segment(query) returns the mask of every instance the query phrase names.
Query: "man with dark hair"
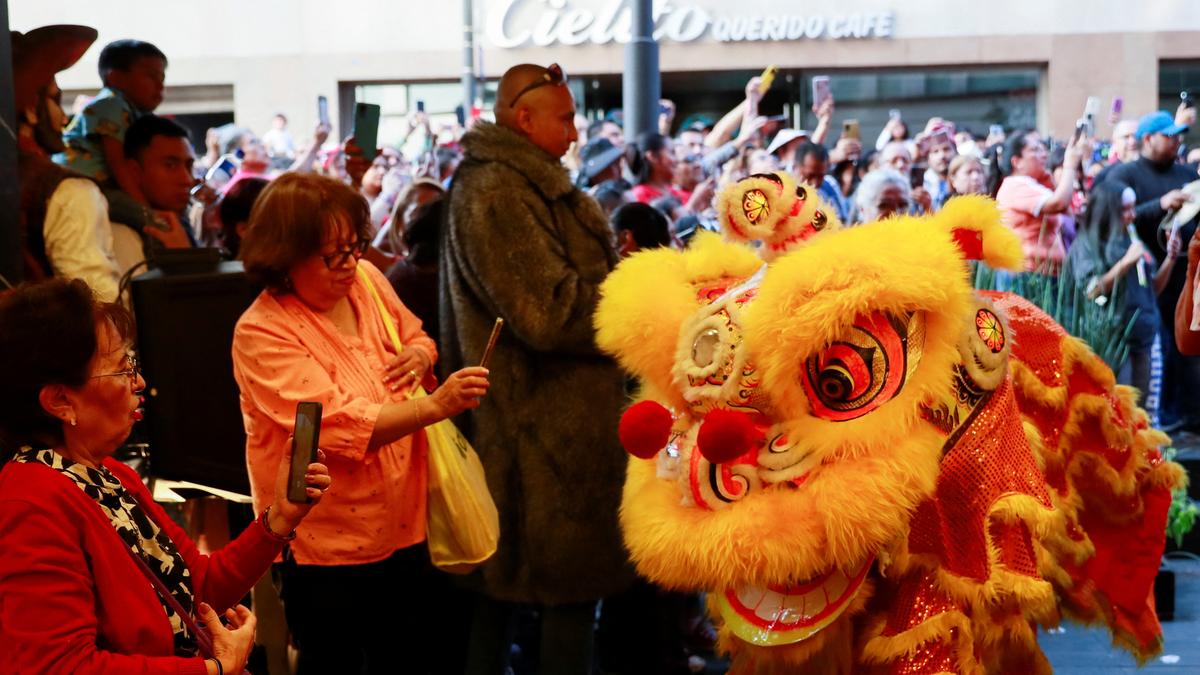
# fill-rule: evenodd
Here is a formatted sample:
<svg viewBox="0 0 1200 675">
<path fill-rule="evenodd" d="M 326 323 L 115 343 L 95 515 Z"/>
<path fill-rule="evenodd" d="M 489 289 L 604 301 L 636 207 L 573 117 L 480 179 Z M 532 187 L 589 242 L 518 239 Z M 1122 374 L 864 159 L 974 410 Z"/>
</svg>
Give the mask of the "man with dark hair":
<svg viewBox="0 0 1200 675">
<path fill-rule="evenodd" d="M 1105 180 L 1119 181 L 1132 188 L 1136 196 L 1135 224 L 1138 236 L 1156 260 L 1155 268 L 1164 263 L 1168 254 L 1168 234 L 1173 231 L 1180 240 L 1173 270 L 1158 299 L 1162 325 L 1163 378 L 1160 405 L 1160 420 L 1165 430 L 1200 433 L 1200 398 L 1194 394 L 1200 390 L 1200 357 L 1183 356 L 1177 348 L 1174 339 L 1175 310 L 1186 278 L 1186 252 L 1197 227 L 1195 211 L 1185 223 L 1177 216 L 1168 221 L 1166 231 L 1161 231 L 1160 226 L 1168 215 L 1179 211 L 1192 198 L 1181 188 L 1197 179 L 1196 171 L 1176 162 L 1181 136 L 1189 128 L 1164 110 L 1142 116 L 1136 130 L 1136 137 L 1141 146 L 1141 157 L 1112 168 Z"/>
<path fill-rule="evenodd" d="M 822 200 L 831 208 L 835 209 L 839 218 L 844 223 L 849 221 L 849 209 L 844 198 L 836 186 L 825 180 L 829 165 L 829 152 L 823 145 L 809 141 L 804 141 L 796 149 L 794 167 L 794 172 L 797 182 L 816 189 Z"/>
<path fill-rule="evenodd" d="M 587 138 L 589 141 L 599 138 L 605 138 L 617 148 L 623 149 L 625 140 L 622 127 L 614 121 L 607 119 L 602 119 L 590 124 L 587 129 Z"/>
<path fill-rule="evenodd" d="M 123 148 L 128 171 L 135 181 L 149 208 L 143 221 L 146 225 L 144 233 L 168 248 L 185 248 L 196 245 L 190 228 L 184 225 L 184 213 L 190 200 L 190 190 L 196 184 L 192 171 L 195 158 L 187 130 L 171 119 L 147 114 L 134 122 L 126 133 Z"/>
<path fill-rule="evenodd" d="M 611 215 L 611 224 L 617 238 L 619 252 L 622 258 L 643 249 L 671 246 L 672 241 L 670 224 L 666 216 L 653 206 L 633 201 L 620 207 Z"/>
<path fill-rule="evenodd" d="M 607 180 L 595 186 L 589 190 L 589 194 L 598 202 L 607 217 L 611 217 L 612 213 L 621 206 L 631 201 L 628 194 L 633 186 L 622 178 Z"/>
<path fill-rule="evenodd" d="M 560 160 L 577 137 L 574 100 L 561 68 L 523 64 L 506 71 L 499 84 L 495 106 L 496 123 L 479 122 L 461 138 L 465 156 L 448 197 L 449 212 L 441 247 L 440 291 L 441 367 L 452 370 L 479 363 L 497 316 L 506 322 L 491 358 L 492 389 L 479 408 L 459 418 L 481 460 L 500 515 L 501 536 L 496 554 L 481 566 L 482 592 L 471 631 L 467 673 L 504 673 L 509 656 L 517 606 L 537 606 L 542 624 L 540 672 L 561 675 L 592 673 L 593 628 L 597 601 L 625 588 L 632 581 L 617 522 L 625 462 L 616 431 L 625 398 L 624 379 L 617 365 L 597 348 L 591 318 L 599 301 L 600 285 L 618 260 L 607 220 L 596 202 L 574 186 Z"/>
</svg>

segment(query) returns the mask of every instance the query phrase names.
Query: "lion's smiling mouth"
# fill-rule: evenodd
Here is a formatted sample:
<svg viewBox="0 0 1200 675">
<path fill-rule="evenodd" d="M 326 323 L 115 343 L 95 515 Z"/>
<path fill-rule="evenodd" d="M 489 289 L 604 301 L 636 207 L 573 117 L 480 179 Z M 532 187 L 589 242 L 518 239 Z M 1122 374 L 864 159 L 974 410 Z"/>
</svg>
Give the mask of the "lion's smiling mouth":
<svg viewBox="0 0 1200 675">
<path fill-rule="evenodd" d="M 786 585 L 748 586 L 727 589 L 718 593 L 716 603 L 722 618 L 739 639 L 758 646 L 776 646 L 796 643 L 811 637 L 833 623 L 845 610 L 860 590 L 874 559 L 870 557 L 857 569 L 849 573 L 836 569 L 802 583 Z"/>
</svg>

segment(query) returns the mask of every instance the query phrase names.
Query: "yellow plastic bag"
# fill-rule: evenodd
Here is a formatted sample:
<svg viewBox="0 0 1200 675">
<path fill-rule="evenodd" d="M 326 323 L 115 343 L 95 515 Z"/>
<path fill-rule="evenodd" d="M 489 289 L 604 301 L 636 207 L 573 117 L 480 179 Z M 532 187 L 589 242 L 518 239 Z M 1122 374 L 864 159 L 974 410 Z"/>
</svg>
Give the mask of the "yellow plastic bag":
<svg viewBox="0 0 1200 675">
<path fill-rule="evenodd" d="M 487 485 L 484 470 L 476 453 L 451 420 L 447 419 L 425 427 L 424 431 L 428 444 L 427 543 L 432 562 L 443 571 L 462 574 L 468 573 L 495 553 L 499 536 L 498 512 Z M 360 266 L 357 271 L 377 305 L 389 336 L 398 354 L 404 349 L 392 319 L 364 268 Z M 428 396 L 423 387 L 418 386 L 410 396 L 414 399 Z"/>
</svg>

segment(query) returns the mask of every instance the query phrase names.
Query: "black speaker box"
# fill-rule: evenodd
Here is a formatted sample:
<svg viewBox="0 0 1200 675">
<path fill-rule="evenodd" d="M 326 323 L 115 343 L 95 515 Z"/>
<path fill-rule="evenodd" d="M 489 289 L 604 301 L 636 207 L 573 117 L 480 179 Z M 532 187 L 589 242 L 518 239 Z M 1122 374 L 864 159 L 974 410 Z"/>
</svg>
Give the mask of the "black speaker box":
<svg viewBox="0 0 1200 675">
<path fill-rule="evenodd" d="M 231 347 L 235 324 L 257 295 L 259 289 L 253 287 L 246 278 L 240 262 L 223 262 L 208 271 L 174 274 L 153 270 L 132 280 L 130 287 L 137 324 L 139 358 L 147 385 L 144 428 L 150 451 L 149 471 L 152 476 L 172 480 L 182 480 L 249 495 L 245 456 L 245 436 L 239 402 L 239 390 L 233 377 Z"/>
</svg>

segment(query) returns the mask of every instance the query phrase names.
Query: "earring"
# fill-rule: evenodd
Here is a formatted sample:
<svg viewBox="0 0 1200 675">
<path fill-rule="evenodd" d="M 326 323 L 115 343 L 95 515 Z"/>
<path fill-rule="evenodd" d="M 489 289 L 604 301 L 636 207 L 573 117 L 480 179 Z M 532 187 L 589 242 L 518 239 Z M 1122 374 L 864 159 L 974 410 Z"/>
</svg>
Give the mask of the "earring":
<svg viewBox="0 0 1200 675">
<path fill-rule="evenodd" d="M 69 420 L 69 424 L 73 427 L 77 425 L 77 421 L 76 417 L 72 415 Z"/>
</svg>

